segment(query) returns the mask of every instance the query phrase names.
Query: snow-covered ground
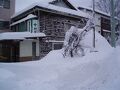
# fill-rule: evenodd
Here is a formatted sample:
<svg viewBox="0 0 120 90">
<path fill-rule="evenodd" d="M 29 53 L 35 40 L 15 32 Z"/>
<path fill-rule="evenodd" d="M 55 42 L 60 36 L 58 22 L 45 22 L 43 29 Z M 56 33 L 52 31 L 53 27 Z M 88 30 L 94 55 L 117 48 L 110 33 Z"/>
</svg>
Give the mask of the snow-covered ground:
<svg viewBox="0 0 120 90">
<path fill-rule="evenodd" d="M 120 84 L 119 86 L 120 80 L 120 47 L 113 48 L 108 44 L 106 40 L 97 33 L 96 34 L 96 48 L 97 52 L 91 52 L 91 53 L 86 50 L 86 55 L 82 57 L 76 57 L 72 58 L 68 57 L 64 58 L 62 55 L 63 51 L 62 50 L 52 51 L 44 58 L 42 60 L 29 62 L 15 63 L 8 64 L 0 63 L 0 90 L 120 90 Z M 90 39 L 92 39 L 92 32 L 90 31 L 84 39 L 85 39 L 85 43 L 91 45 L 92 43 Z"/>
</svg>

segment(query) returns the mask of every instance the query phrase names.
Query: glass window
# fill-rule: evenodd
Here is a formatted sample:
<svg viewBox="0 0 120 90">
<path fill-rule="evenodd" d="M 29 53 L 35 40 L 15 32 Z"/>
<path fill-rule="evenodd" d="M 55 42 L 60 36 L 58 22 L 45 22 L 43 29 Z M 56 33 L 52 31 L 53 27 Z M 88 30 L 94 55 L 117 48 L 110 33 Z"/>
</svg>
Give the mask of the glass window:
<svg viewBox="0 0 120 90">
<path fill-rule="evenodd" d="M 10 0 L 0 0 L 0 7 L 3 8 L 9 9 L 10 7 Z"/>
<path fill-rule="evenodd" d="M 32 33 L 36 33 L 38 29 L 38 20 L 34 19 L 32 21 Z"/>
<path fill-rule="evenodd" d="M 38 23 L 38 20 L 36 19 L 29 19 L 27 22 L 27 26 L 26 24 L 27 28 L 27 32 L 28 31 L 32 33 L 36 33 L 38 30 L 38 25 L 39 27 Z"/>
<path fill-rule="evenodd" d="M 4 0 L 4 8 L 5 8 L 9 9 L 10 7 L 10 0 Z"/>
<path fill-rule="evenodd" d="M 17 25 L 19 25 L 19 30 L 17 31 L 21 32 L 25 32 L 26 31 L 26 27 L 25 22 L 23 22 Z"/>
<path fill-rule="evenodd" d="M 9 29 L 9 21 L 0 21 L 0 29 L 4 29 L 2 30 L 6 29 Z"/>
<path fill-rule="evenodd" d="M 3 5 L 3 0 L 0 0 L 0 7 L 3 7 L 4 3 Z"/>
<path fill-rule="evenodd" d="M 57 43 L 55 44 L 54 45 L 54 50 L 57 50 L 62 49 L 63 45 L 62 43 Z"/>
</svg>

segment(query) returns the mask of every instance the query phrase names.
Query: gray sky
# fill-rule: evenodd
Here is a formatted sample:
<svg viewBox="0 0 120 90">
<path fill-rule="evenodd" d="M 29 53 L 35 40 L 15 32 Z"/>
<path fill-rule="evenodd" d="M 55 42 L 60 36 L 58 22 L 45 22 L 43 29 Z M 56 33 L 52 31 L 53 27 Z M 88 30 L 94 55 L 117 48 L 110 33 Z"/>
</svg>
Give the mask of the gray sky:
<svg viewBox="0 0 120 90">
<path fill-rule="evenodd" d="M 40 3 L 44 2 L 47 2 L 51 0 L 16 0 L 16 12 L 17 12 L 32 4 L 33 3 L 38 2 L 42 2 Z"/>
</svg>

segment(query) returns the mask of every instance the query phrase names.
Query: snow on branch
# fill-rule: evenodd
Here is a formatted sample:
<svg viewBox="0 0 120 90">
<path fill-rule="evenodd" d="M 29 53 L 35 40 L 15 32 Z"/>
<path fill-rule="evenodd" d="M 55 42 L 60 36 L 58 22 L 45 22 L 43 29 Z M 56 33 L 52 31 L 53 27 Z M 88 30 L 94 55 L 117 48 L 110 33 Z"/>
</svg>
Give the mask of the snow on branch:
<svg viewBox="0 0 120 90">
<path fill-rule="evenodd" d="M 72 57 L 77 56 L 84 56 L 85 55 L 84 48 L 85 48 L 83 44 L 81 42 L 85 36 L 87 32 L 91 30 L 94 26 L 94 24 L 92 20 L 93 19 L 89 19 L 87 22 L 86 26 L 82 29 L 78 29 L 77 27 L 73 26 L 66 32 L 64 43 L 64 51 L 63 55 L 64 57 L 68 56 Z"/>
</svg>

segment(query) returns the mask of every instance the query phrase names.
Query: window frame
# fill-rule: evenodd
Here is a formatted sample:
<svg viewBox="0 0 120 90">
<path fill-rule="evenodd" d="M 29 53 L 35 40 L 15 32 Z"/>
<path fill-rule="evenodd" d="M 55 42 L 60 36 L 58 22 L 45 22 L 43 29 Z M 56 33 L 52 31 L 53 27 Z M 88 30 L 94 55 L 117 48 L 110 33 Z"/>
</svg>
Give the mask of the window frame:
<svg viewBox="0 0 120 90">
<path fill-rule="evenodd" d="M 54 42 L 56 43 L 52 43 L 52 50 L 57 50 L 62 49 L 63 45 L 63 43 L 59 42 Z M 58 47 L 59 45 L 59 49 Z"/>
<path fill-rule="evenodd" d="M 0 30 L 3 30 L 11 28 L 9 26 L 10 22 L 8 21 L 0 21 Z"/>
<path fill-rule="evenodd" d="M 0 0 L 1 1 L 0 8 L 10 9 L 10 0 Z"/>
<path fill-rule="evenodd" d="M 0 8 L 3 8 L 4 4 L 4 0 L 0 0 L 1 4 L 0 2 Z"/>
</svg>

